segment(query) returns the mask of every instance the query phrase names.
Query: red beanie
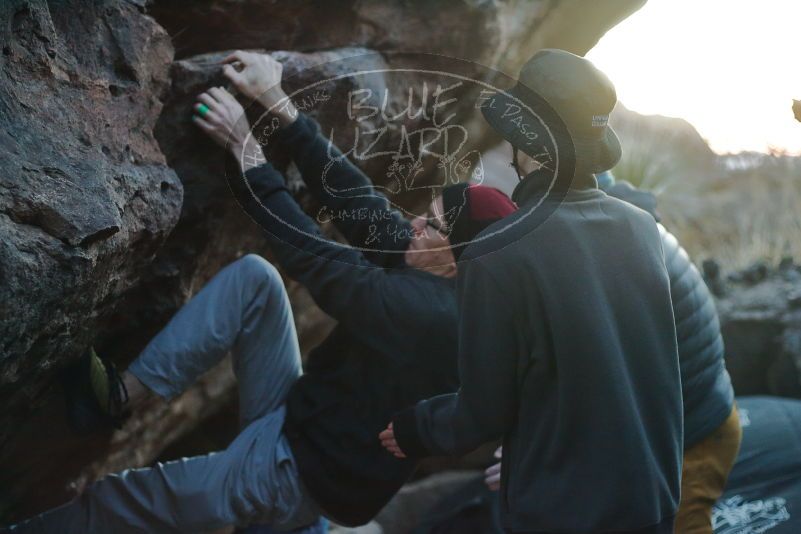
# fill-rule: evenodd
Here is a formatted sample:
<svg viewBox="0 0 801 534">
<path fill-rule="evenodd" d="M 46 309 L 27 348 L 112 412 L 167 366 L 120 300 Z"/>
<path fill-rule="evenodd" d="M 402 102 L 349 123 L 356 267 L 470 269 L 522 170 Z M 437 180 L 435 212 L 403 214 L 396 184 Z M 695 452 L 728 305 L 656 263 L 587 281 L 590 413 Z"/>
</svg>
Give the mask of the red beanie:
<svg viewBox="0 0 801 534">
<path fill-rule="evenodd" d="M 491 187 L 480 185 L 470 185 L 463 183 L 446 187 L 443 191 L 443 206 L 448 224 L 451 231 L 449 236 L 454 255 L 457 260 L 466 246 L 483 230 L 490 225 L 516 211 L 517 207 L 510 198 L 499 190 Z"/>
</svg>

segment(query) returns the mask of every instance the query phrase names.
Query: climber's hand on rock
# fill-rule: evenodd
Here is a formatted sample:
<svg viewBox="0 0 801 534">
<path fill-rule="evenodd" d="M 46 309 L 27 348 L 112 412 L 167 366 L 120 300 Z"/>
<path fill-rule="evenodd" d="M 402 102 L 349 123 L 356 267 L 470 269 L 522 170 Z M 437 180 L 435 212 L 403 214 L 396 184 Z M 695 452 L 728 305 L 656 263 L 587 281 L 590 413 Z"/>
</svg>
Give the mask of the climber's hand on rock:
<svg viewBox="0 0 801 534">
<path fill-rule="evenodd" d="M 219 87 L 212 87 L 207 91 L 200 94 L 194 107 L 193 121 L 219 145 L 229 150 L 240 163 L 244 159 L 243 154 L 254 160 L 264 160 L 261 148 L 254 136 L 250 134 L 250 127 L 241 105 L 228 91 Z"/>
<path fill-rule="evenodd" d="M 250 98 L 257 101 L 266 109 L 276 114 L 284 126 L 290 124 L 296 118 L 297 112 L 294 106 L 281 87 L 283 65 L 268 54 L 255 53 L 242 51 L 236 51 L 223 59 L 223 73 L 241 93 Z"/>
<path fill-rule="evenodd" d="M 501 462 L 498 462 L 485 470 L 485 483 L 490 490 L 496 491 L 500 488 L 501 468 Z M 495 458 L 500 459 L 502 458 L 502 447 L 498 447 L 494 454 Z"/>
<path fill-rule="evenodd" d="M 397 458 L 406 458 L 406 455 L 402 451 L 396 441 L 393 428 L 393 424 L 389 423 L 388 427 L 378 435 L 383 447 L 393 454 Z"/>
<path fill-rule="evenodd" d="M 231 94 L 221 87 L 213 87 L 198 96 L 194 109 L 193 121 L 219 145 L 228 148 L 243 146 L 249 132 L 249 126 L 242 107 Z"/>
<path fill-rule="evenodd" d="M 271 96 L 278 96 L 282 94 L 281 84 L 283 65 L 268 54 L 262 54 L 238 50 L 223 58 L 223 73 L 236 87 L 243 94 L 254 100 L 259 100 L 266 92 L 271 92 Z"/>
</svg>

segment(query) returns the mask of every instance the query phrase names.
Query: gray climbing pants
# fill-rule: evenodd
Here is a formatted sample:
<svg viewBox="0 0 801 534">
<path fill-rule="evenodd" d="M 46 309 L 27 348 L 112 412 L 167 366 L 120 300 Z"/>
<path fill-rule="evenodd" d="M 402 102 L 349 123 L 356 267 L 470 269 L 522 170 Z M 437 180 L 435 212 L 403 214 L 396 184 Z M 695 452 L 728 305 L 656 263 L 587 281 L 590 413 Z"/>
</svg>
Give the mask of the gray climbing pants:
<svg viewBox="0 0 801 534">
<path fill-rule="evenodd" d="M 282 531 L 317 522 L 319 511 L 300 481 L 295 461 L 282 430 L 285 413 L 284 401 L 291 386 L 301 374 L 300 352 L 290 304 L 283 283 L 276 269 L 260 256 L 250 254 L 225 267 L 179 311 L 130 366 L 128 370 L 157 395 L 169 399 L 181 393 L 203 373 L 231 352 L 239 389 L 241 432 L 225 451 L 163 463 L 151 468 L 133 469 L 99 479 L 73 501 L 11 528 L 10 532 L 75 533 L 142 533 L 207 532 L 230 525 L 269 524 Z"/>
</svg>

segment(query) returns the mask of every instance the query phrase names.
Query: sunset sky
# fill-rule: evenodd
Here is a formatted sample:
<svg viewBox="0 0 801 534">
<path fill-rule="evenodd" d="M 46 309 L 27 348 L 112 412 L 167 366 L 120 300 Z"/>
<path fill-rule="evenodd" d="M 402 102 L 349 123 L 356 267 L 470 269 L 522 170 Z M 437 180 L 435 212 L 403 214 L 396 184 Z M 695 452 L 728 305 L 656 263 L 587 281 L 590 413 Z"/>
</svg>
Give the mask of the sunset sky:
<svg viewBox="0 0 801 534">
<path fill-rule="evenodd" d="M 737 152 L 743 150 L 767 151 L 770 146 L 801 154 L 801 124 L 793 119 L 791 108 L 793 98 L 801 100 L 801 0 L 767 0 L 760 2 L 737 0 L 650 0 L 643 8 L 611 30 L 587 56 L 612 79 L 616 86 L 619 100 L 629 108 L 642 113 L 682 117 L 692 123 L 716 152 Z"/>
</svg>

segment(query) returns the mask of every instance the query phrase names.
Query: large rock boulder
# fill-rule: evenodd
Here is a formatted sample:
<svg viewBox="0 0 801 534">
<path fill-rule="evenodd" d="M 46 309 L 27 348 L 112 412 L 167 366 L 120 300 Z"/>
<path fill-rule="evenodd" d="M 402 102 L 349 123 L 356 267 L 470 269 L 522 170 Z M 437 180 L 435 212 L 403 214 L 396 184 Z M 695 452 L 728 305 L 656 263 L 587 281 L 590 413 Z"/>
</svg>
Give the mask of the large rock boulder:
<svg viewBox="0 0 801 534">
<path fill-rule="evenodd" d="M 13 413 L 37 396 L 43 384 L 39 379 L 73 352 L 76 345 L 86 345 L 102 311 L 115 308 L 118 296 L 134 285 L 178 219 L 183 188 L 174 171 L 168 167 L 152 132 L 161 110 L 160 94 L 168 87 L 168 72 L 173 50 L 166 32 L 133 4 L 110 2 L 87 9 L 81 2 L 61 2 L 49 8 L 45 2 L 10 1 L 0 4 L 3 50 L 0 59 L 3 71 L 0 96 L 3 129 L 0 135 L 0 227 L 2 234 L 0 260 L 2 308 L 0 326 L 1 375 L 4 388 L 14 388 L 14 401 L 5 396 L 3 417 Z"/>
<path fill-rule="evenodd" d="M 582 0 L 564 0 L 557 2 L 538 0 L 447 0 L 442 2 L 412 1 L 361 1 L 317 2 L 310 0 L 267 2 L 263 0 L 211 0 L 190 3 L 180 0 L 157 0 L 149 11 L 172 35 L 178 58 L 233 48 L 309 51 L 355 46 L 361 46 L 380 51 L 428 52 L 470 60 L 514 75 L 526 59 L 539 48 L 557 47 L 579 54 L 585 54 L 606 31 L 644 4 L 646 0 L 609 0 L 589 3 Z"/>
<path fill-rule="evenodd" d="M 186 300 L 223 266 L 248 251 L 269 256 L 259 229 L 239 208 L 225 186 L 226 155 L 193 130 L 187 116 L 195 94 L 220 79 L 214 62 L 225 49 L 274 49 L 299 84 L 355 53 L 380 51 L 369 61 L 397 68 L 393 53 L 415 50 L 452 56 L 512 73 L 539 47 L 560 46 L 582 54 L 610 27 L 642 4 L 643 0 L 616 0 L 582 8 L 579 0 L 559 2 L 510 0 L 494 2 L 455 0 L 441 4 L 425 2 L 276 2 L 261 0 L 210 0 L 202 2 L 127 0 L 10 0 L 1 3 L 0 154 L 0 400 L 5 408 L 0 416 L 0 520 L 13 520 L 64 501 L 87 482 L 111 470 L 147 464 L 205 419 L 232 410 L 234 380 L 225 362 L 169 406 L 156 400 L 133 416 L 120 431 L 87 439 L 73 438 L 65 426 L 58 374 L 92 344 L 123 368 Z M 289 283 L 303 350 L 318 343 L 332 325 L 301 289 Z M 388 77 L 377 77 L 358 86 L 339 81 L 331 87 L 335 98 L 352 87 L 398 88 Z M 322 110 L 312 113 L 326 129 L 337 125 L 338 119 Z M 336 143 L 353 142 L 344 129 Z M 398 201 L 410 205 L 418 200 L 411 195 Z M 370 174 L 372 162 L 356 161 Z M 398 139 L 390 134 L 384 142 L 388 147 Z M 330 66 L 308 70 L 314 62 Z"/>
<path fill-rule="evenodd" d="M 45 495 L 51 488 L 38 486 L 39 477 L 55 475 L 63 484 L 67 464 L 77 471 L 91 456 L 60 457 L 56 452 L 81 448 L 54 431 L 64 419 L 61 410 L 35 424 L 33 414 L 49 412 L 48 403 L 54 392 L 55 372 L 69 362 L 103 330 L 126 292 L 137 286 L 180 215 L 183 187 L 175 172 L 168 166 L 152 132 L 161 111 L 161 95 L 169 86 L 168 72 L 174 53 L 168 34 L 134 2 L 30 1 L 14 0 L 0 4 L 0 32 L 2 76 L 0 83 L 0 343 L 0 394 L 4 408 L 0 417 L 2 459 L 0 509 L 12 506 L 28 491 Z"/>
</svg>

